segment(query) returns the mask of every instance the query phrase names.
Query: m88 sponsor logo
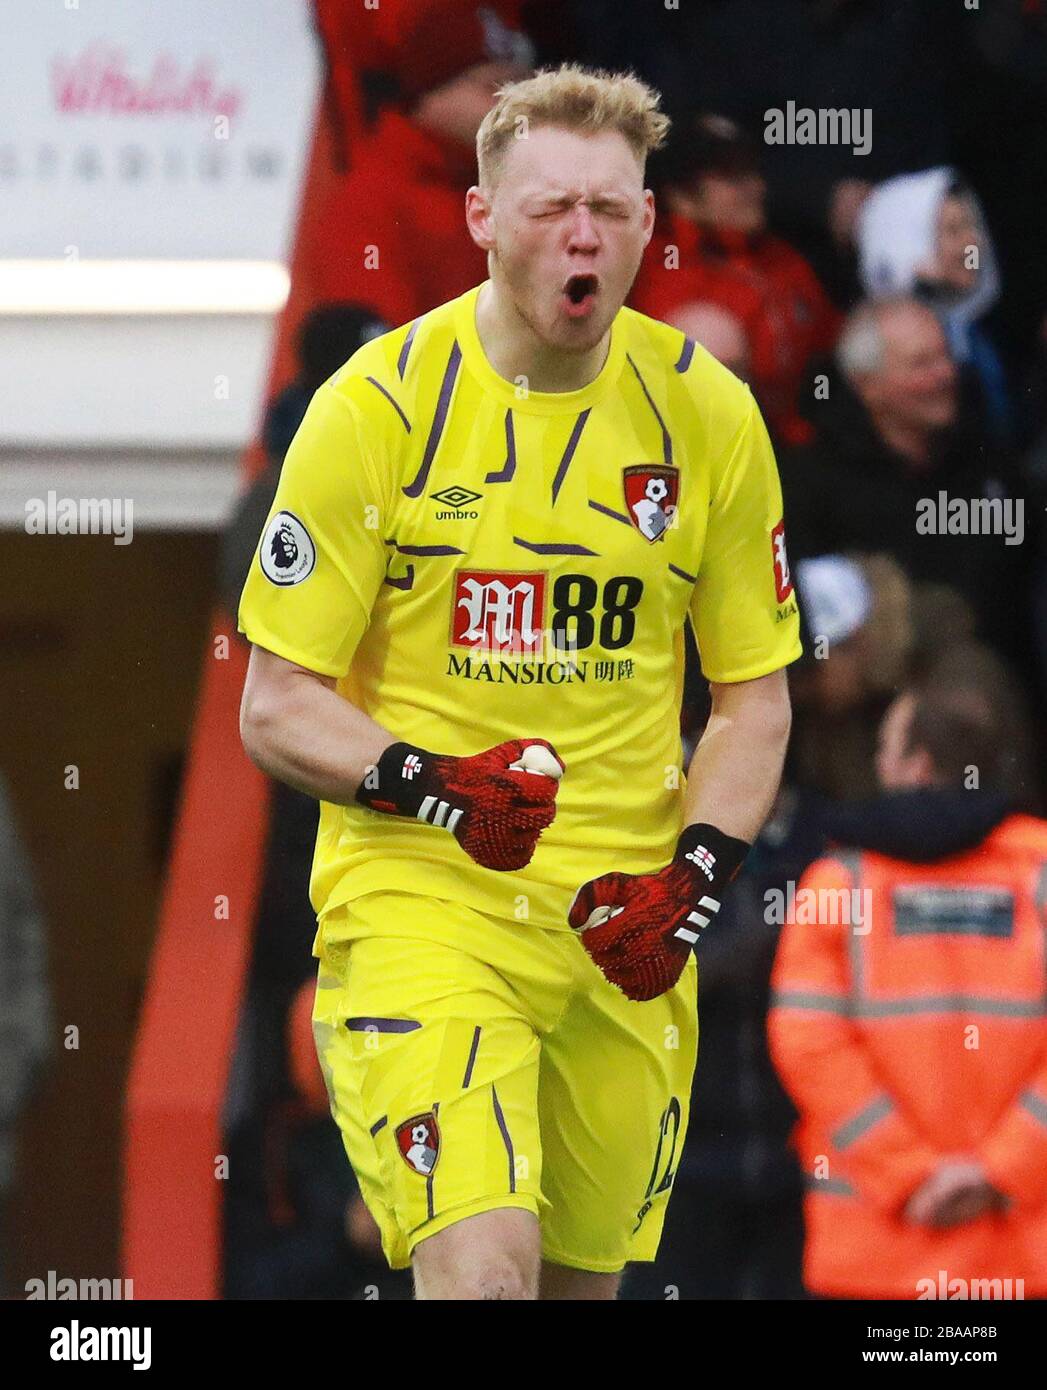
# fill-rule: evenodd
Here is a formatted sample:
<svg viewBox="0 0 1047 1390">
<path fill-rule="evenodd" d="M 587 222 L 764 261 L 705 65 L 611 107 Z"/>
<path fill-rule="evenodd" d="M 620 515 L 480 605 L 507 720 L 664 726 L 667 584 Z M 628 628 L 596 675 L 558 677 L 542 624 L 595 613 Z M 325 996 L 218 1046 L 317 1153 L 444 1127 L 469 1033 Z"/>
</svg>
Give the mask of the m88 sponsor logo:
<svg viewBox="0 0 1047 1390">
<path fill-rule="evenodd" d="M 644 592 L 643 580 L 635 576 L 614 576 L 601 585 L 590 575 L 575 573 L 559 574 L 550 587 L 546 571 L 521 572 L 462 570 L 455 575 L 449 640 L 453 646 L 502 655 L 534 655 L 541 651 L 546 638 L 557 652 L 579 653 L 596 644 L 611 652 L 631 644 L 636 632 L 636 611 Z"/>
</svg>

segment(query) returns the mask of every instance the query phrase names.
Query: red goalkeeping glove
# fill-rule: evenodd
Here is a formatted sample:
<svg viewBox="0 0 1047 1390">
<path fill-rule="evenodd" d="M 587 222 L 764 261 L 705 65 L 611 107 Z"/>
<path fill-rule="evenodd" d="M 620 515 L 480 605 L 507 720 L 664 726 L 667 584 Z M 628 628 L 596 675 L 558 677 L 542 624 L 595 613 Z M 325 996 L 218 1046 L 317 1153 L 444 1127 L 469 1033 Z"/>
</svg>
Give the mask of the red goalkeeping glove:
<svg viewBox="0 0 1047 1390">
<path fill-rule="evenodd" d="M 569 909 L 568 922 L 580 934 L 582 945 L 606 978 L 634 1001 L 648 1001 L 666 992 L 677 982 L 702 929 L 707 926 L 719 910 L 723 892 L 740 867 L 750 847 L 747 842 L 726 835 L 708 824 L 695 824 L 681 834 L 673 860 L 658 872 L 640 875 L 611 872 L 585 883 L 578 891 Z"/>
<path fill-rule="evenodd" d="M 523 869 L 532 859 L 541 832 L 551 824 L 555 815 L 555 795 L 565 766 L 549 742 L 539 739 L 510 740 L 478 754 L 462 757 L 438 755 L 401 741 L 388 747 L 357 789 L 356 801 L 380 813 L 414 818 L 450 831 L 471 859 L 486 868 L 503 871 Z"/>
</svg>

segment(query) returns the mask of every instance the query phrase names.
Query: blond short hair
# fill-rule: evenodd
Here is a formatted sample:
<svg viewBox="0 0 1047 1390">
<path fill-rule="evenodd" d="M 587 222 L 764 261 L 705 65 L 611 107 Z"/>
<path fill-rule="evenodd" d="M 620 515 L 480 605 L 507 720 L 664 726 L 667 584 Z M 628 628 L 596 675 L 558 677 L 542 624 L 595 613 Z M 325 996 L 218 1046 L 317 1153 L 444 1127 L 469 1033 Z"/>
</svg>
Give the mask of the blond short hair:
<svg viewBox="0 0 1047 1390">
<path fill-rule="evenodd" d="M 520 131 L 543 126 L 554 126 L 589 134 L 615 130 L 625 138 L 642 164 L 650 152 L 663 146 L 670 126 L 669 118 L 659 109 L 660 94 L 633 74 L 586 69 L 576 64 L 567 64 L 555 69 L 540 70 L 532 76 L 505 86 L 496 93 L 496 102 L 481 123 L 477 137 L 477 154 L 480 184 L 488 186 L 512 140 L 520 137 Z"/>
</svg>

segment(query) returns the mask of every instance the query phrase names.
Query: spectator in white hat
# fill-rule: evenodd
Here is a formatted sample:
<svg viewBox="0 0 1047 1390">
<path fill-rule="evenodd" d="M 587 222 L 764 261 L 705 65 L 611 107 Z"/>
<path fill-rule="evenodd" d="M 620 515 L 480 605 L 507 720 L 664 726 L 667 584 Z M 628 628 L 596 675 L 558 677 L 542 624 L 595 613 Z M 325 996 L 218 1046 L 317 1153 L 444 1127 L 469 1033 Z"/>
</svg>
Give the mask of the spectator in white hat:
<svg viewBox="0 0 1047 1390">
<path fill-rule="evenodd" d="M 909 295 L 929 305 L 943 326 L 948 346 L 991 438 L 1006 443 L 1013 434 L 1013 409 L 1002 358 L 985 320 L 1000 296 L 1000 279 L 995 253 L 977 197 L 951 167 L 943 166 L 889 179 L 878 186 L 862 205 L 856 225 L 860 277 L 866 294 L 873 299 Z"/>
</svg>

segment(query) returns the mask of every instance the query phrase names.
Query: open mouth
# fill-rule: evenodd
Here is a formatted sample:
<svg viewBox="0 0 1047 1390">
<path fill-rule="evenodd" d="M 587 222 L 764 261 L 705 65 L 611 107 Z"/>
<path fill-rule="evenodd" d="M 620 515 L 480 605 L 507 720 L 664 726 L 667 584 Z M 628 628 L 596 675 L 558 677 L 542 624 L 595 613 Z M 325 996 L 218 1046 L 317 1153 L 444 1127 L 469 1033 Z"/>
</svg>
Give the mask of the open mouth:
<svg viewBox="0 0 1047 1390">
<path fill-rule="evenodd" d="M 597 276 L 592 274 L 577 274 L 569 277 L 564 288 L 564 295 L 567 302 L 568 313 L 573 317 L 588 313 L 593 305 L 599 286 Z"/>
</svg>

